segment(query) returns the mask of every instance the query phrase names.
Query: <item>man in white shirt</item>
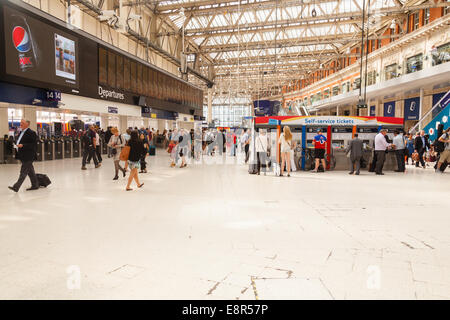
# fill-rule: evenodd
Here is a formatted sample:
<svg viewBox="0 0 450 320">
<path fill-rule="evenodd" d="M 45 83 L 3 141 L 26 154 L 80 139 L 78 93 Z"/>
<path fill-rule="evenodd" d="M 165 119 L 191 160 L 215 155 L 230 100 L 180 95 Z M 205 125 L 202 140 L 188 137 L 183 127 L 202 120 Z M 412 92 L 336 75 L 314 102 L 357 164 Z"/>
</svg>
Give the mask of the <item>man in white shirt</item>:
<svg viewBox="0 0 450 320">
<path fill-rule="evenodd" d="M 383 166 L 385 161 L 386 151 L 391 145 L 387 142 L 385 137 L 387 133 L 386 129 L 381 129 L 379 133 L 375 136 L 375 155 L 377 159 L 376 163 L 375 172 L 378 175 L 384 175 L 384 173 L 382 173 Z"/>
<path fill-rule="evenodd" d="M 397 161 L 398 169 L 394 171 L 399 172 L 405 172 L 405 146 L 403 134 L 401 133 L 397 130 L 395 130 L 394 133 L 393 144 L 395 147 L 395 152 Z"/>
</svg>

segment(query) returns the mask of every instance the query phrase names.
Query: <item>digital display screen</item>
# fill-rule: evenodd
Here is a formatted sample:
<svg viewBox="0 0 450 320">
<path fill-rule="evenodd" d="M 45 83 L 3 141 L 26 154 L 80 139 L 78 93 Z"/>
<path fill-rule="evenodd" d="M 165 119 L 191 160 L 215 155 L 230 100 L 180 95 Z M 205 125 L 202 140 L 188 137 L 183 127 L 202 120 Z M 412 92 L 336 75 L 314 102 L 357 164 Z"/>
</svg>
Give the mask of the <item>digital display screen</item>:
<svg viewBox="0 0 450 320">
<path fill-rule="evenodd" d="M 78 39 L 74 36 L 8 6 L 4 6 L 3 15 L 5 47 L 4 55 L 6 60 L 5 67 L 6 74 L 36 81 L 78 89 L 79 87 L 79 73 L 77 64 L 78 48 Z"/>
<path fill-rule="evenodd" d="M 55 67 L 57 76 L 73 80 L 77 80 L 76 79 L 75 69 L 76 67 L 75 42 L 60 35 L 55 34 Z"/>
</svg>

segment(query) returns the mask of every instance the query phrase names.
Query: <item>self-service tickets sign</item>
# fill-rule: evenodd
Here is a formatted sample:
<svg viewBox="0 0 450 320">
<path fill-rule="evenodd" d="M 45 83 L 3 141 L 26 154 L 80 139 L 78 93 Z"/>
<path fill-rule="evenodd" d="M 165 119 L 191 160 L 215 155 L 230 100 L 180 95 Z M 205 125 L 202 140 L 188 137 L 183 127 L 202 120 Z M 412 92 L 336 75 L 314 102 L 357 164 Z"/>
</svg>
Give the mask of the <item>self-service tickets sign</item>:
<svg viewBox="0 0 450 320">
<path fill-rule="evenodd" d="M 354 116 L 278 116 L 274 117 L 255 117 L 255 124 L 265 124 L 269 125 L 274 124 L 276 119 L 277 124 L 286 125 L 291 125 L 300 126 L 304 125 L 308 126 L 361 126 L 368 125 L 372 126 L 389 125 L 403 125 L 403 118 L 387 117 Z"/>
</svg>

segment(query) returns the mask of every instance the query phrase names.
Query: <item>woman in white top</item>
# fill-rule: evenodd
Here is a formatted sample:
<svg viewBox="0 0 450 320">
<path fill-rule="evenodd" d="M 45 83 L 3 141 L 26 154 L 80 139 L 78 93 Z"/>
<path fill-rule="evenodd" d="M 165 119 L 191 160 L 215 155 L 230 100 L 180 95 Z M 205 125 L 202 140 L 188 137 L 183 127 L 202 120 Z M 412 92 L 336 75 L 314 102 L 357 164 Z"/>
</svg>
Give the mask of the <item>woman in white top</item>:
<svg viewBox="0 0 450 320">
<path fill-rule="evenodd" d="M 266 134 L 266 130 L 264 129 L 260 129 L 259 134 L 255 141 L 256 145 L 257 165 L 257 174 L 260 175 L 260 172 L 261 164 L 263 164 L 264 170 L 264 175 L 266 175 L 266 170 L 268 146 L 268 138 Z"/>
<path fill-rule="evenodd" d="M 289 127 L 284 125 L 283 132 L 280 136 L 279 143 L 281 147 L 281 156 L 282 160 L 281 167 L 281 172 L 280 176 L 283 176 L 284 167 L 287 162 L 287 176 L 290 177 L 290 152 L 292 148 L 292 134 Z"/>
<path fill-rule="evenodd" d="M 113 135 L 111 137 L 109 141 L 108 146 L 112 148 L 113 162 L 114 160 L 115 170 L 115 175 L 113 179 L 113 180 L 117 180 L 118 178 L 118 174 L 119 170 L 122 171 L 124 178 L 126 175 L 126 170 L 120 166 L 120 157 L 119 157 L 122 149 L 125 145 L 126 141 L 119 133 L 118 129 L 116 128 L 112 128 L 111 131 Z"/>
</svg>

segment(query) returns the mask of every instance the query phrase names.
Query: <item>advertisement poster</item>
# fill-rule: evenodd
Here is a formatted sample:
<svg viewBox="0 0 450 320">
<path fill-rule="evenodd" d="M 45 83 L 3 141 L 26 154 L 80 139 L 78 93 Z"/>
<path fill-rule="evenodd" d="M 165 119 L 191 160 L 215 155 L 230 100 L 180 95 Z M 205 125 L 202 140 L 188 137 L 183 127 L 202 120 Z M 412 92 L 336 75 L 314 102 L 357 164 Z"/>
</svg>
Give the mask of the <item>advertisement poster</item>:
<svg viewBox="0 0 450 320">
<path fill-rule="evenodd" d="M 390 101 L 392 102 L 388 102 L 384 103 L 384 117 L 394 117 L 395 115 L 395 101 Z"/>
<path fill-rule="evenodd" d="M 19 77 L 51 84 L 59 85 L 77 89 L 79 88 L 79 73 L 77 63 L 78 42 L 77 38 L 66 33 L 61 30 L 10 7 L 4 5 L 3 17 L 5 45 L 5 49 L 4 56 L 6 61 L 5 66 L 6 74 Z"/>
<path fill-rule="evenodd" d="M 404 104 L 404 119 L 407 120 L 419 120 L 420 100 L 419 96 L 415 98 L 405 99 Z"/>
</svg>

